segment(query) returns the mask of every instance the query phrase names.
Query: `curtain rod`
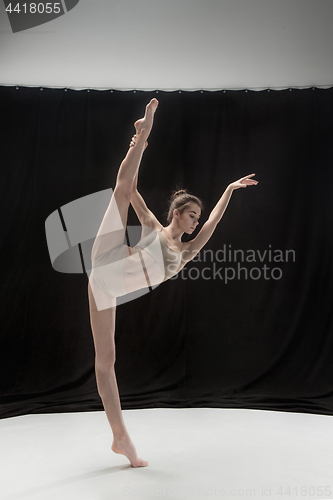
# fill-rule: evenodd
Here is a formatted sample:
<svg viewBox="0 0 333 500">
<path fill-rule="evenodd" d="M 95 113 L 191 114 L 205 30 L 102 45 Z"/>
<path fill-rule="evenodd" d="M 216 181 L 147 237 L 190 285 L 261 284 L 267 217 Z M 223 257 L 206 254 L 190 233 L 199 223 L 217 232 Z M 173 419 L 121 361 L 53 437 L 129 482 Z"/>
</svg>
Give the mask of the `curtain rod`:
<svg viewBox="0 0 333 500">
<path fill-rule="evenodd" d="M 0 84 L 0 86 L 7 86 L 16 87 L 17 91 L 20 87 L 29 88 L 40 88 L 40 90 L 47 89 L 47 88 L 63 90 L 65 91 L 72 90 L 80 91 L 85 90 L 89 92 L 90 90 L 105 91 L 114 92 L 112 91 L 137 92 L 156 92 L 154 93 L 163 92 L 202 92 L 233 91 L 272 91 L 300 89 L 325 89 L 332 88 L 333 84 L 325 85 L 315 85 L 295 86 L 263 87 L 235 87 L 205 88 L 158 88 L 160 89 L 152 88 L 139 88 L 135 89 L 131 88 L 122 88 L 100 87 L 76 87 L 70 86 L 66 87 L 62 86 L 35 85 L 15 84 Z"/>
</svg>

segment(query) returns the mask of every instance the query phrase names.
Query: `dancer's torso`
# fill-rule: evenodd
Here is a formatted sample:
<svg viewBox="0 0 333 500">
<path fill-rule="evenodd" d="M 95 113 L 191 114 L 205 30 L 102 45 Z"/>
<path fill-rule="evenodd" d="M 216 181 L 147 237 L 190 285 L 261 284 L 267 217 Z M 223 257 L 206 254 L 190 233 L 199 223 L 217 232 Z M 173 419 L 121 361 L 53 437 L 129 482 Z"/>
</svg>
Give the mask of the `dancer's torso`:
<svg viewBox="0 0 333 500">
<path fill-rule="evenodd" d="M 124 268 L 126 289 L 131 292 L 144 287 L 157 285 L 175 275 L 179 270 L 181 266 L 181 251 L 177 251 L 172 249 L 167 245 L 162 233 L 163 226 L 159 232 L 153 231 L 140 240 L 135 247 L 131 249 L 132 255 L 125 259 Z"/>
</svg>

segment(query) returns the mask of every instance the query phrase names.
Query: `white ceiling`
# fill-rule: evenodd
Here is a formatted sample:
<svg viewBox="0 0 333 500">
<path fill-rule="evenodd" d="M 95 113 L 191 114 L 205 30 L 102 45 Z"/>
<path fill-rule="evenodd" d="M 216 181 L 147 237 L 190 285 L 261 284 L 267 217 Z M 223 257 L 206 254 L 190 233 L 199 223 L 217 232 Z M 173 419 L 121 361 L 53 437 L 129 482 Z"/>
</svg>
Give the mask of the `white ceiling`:
<svg viewBox="0 0 333 500">
<path fill-rule="evenodd" d="M 13 34 L 5 10 L 4 3 L 0 1 L 0 84 L 34 86 L 80 88 L 149 89 L 166 89 L 277 88 L 333 85 L 333 0 L 80 0 L 76 7 L 64 15 L 46 24 Z"/>
</svg>

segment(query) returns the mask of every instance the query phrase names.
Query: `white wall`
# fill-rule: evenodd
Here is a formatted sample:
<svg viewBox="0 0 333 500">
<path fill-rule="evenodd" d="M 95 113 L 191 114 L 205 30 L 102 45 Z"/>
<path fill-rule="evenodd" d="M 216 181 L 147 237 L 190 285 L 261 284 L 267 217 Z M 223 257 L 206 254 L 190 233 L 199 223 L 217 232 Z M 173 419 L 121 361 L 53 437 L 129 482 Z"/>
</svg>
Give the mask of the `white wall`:
<svg viewBox="0 0 333 500">
<path fill-rule="evenodd" d="M 87 88 L 152 89 L 198 89 L 333 86 L 333 0 L 80 0 L 77 6 L 61 17 L 41 26 L 13 34 L 5 10 L 4 3 L 0 1 L 0 85 L 14 85 Z"/>
</svg>

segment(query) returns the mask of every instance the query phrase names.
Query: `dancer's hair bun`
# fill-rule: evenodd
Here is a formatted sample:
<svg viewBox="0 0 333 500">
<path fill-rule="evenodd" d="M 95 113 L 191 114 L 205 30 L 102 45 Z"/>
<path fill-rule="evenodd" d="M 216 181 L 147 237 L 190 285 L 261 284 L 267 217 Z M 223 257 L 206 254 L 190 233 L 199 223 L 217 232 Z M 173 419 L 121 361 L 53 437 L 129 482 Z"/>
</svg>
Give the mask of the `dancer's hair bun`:
<svg viewBox="0 0 333 500">
<path fill-rule="evenodd" d="M 187 190 L 185 189 L 182 189 L 175 191 L 173 194 L 172 198 L 174 199 L 180 195 L 185 194 L 187 194 Z"/>
</svg>

